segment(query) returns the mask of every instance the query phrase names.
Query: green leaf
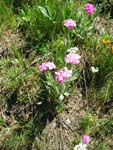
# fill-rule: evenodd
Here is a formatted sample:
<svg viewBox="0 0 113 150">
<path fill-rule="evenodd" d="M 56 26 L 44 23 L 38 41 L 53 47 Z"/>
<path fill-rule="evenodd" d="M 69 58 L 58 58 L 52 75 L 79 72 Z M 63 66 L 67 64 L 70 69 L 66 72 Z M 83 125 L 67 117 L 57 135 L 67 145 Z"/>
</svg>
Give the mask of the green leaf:
<svg viewBox="0 0 113 150">
<path fill-rule="evenodd" d="M 64 93 L 65 96 L 69 96 L 69 93 L 67 92 Z"/>
<path fill-rule="evenodd" d="M 61 101 L 64 99 L 64 95 L 60 95 L 59 98 L 60 102 Z"/>
<path fill-rule="evenodd" d="M 79 71 L 75 72 L 73 76 L 66 80 L 65 82 L 71 82 L 77 79 L 80 73 L 78 72 Z"/>
<path fill-rule="evenodd" d="M 51 19 L 51 18 L 47 11 L 44 7 L 40 6 L 38 6 L 39 9 L 44 16 L 50 19 Z"/>
</svg>

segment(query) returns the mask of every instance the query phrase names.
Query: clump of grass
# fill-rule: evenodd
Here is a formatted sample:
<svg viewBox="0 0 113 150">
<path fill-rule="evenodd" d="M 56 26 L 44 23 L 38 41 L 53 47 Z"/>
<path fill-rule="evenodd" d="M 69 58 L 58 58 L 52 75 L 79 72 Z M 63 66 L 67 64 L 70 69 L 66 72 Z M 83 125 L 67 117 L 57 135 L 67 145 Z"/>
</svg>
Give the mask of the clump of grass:
<svg viewBox="0 0 113 150">
<path fill-rule="evenodd" d="M 5 1 L 0 1 L 0 26 L 1 24 L 0 29 L 0 33 L 9 29 L 13 29 L 16 28 L 16 18 L 15 14 L 14 14 L 12 9 L 10 4 L 10 6 L 8 6 L 3 2 Z"/>
</svg>

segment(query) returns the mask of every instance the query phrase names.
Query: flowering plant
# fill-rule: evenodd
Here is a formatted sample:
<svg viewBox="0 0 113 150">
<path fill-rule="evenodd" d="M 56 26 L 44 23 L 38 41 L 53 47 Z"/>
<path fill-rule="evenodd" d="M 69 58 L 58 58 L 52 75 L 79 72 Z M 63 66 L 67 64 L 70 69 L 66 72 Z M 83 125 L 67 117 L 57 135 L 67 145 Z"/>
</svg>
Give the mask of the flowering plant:
<svg viewBox="0 0 113 150">
<path fill-rule="evenodd" d="M 71 29 L 74 29 L 76 26 L 76 21 L 72 19 L 67 19 L 65 20 L 64 21 L 64 26 L 69 29 L 68 32 L 66 30 L 66 43 L 67 49 L 70 45 L 70 41 L 71 43 L 70 37 L 72 33 L 73 30 Z M 71 31 L 70 32 L 70 30 L 71 30 Z"/>
<path fill-rule="evenodd" d="M 72 28 L 76 27 L 76 22 L 75 21 L 71 19 L 66 19 L 68 20 L 64 20 L 64 26 L 65 26 L 69 29 L 74 29 Z"/>
<path fill-rule="evenodd" d="M 90 142 L 90 137 L 87 135 L 83 135 L 82 138 L 82 143 L 87 144 Z"/>
<path fill-rule="evenodd" d="M 84 5 L 84 7 L 87 13 L 89 14 L 93 14 L 93 13 L 95 10 L 95 8 L 93 4 L 88 3 Z"/>
<path fill-rule="evenodd" d="M 56 66 L 53 62 L 47 61 L 49 62 L 44 62 L 39 65 L 39 69 L 41 73 L 42 72 L 44 76 L 43 80 L 43 84 L 46 91 L 48 91 L 49 96 L 48 97 L 52 99 L 57 99 L 57 97 L 60 101 L 61 102 L 64 98 L 64 96 L 68 96 L 69 95 L 68 90 L 70 86 L 70 83 L 75 80 L 76 80 L 79 75 L 80 70 L 78 65 L 80 62 L 80 55 L 78 54 L 72 53 L 70 53 L 66 55 L 65 60 L 66 63 L 72 63 L 68 66 L 64 66 L 63 68 L 59 69 L 58 70 Z M 53 71 L 54 70 L 56 71 Z"/>
<path fill-rule="evenodd" d="M 48 70 L 52 70 L 56 68 L 55 64 L 52 62 L 46 62 L 42 63 L 39 67 L 40 71 L 42 72 Z"/>
<path fill-rule="evenodd" d="M 82 142 L 77 145 L 75 145 L 74 150 L 87 150 L 87 145 L 90 141 L 90 137 L 87 135 L 83 135 L 81 141 Z"/>
<path fill-rule="evenodd" d="M 87 145 L 82 143 L 77 144 L 79 145 L 75 145 L 74 150 L 88 150 L 86 149 Z"/>
<path fill-rule="evenodd" d="M 72 53 L 70 53 L 66 55 L 65 60 L 66 63 L 70 63 L 75 65 L 80 63 L 80 55 L 78 54 Z"/>
<path fill-rule="evenodd" d="M 81 41 L 81 39 L 85 41 L 86 40 L 87 42 L 87 37 L 89 40 L 89 36 L 90 38 L 92 32 L 91 31 L 93 28 L 93 21 L 96 15 L 97 15 L 96 12 L 97 12 L 95 6 L 93 4 L 87 3 L 80 9 L 79 7 L 76 13 L 76 22 L 77 26 L 76 27 L 73 31 L 73 35 L 74 33 L 77 38 L 76 39 L 77 41 Z M 84 10 L 84 14 L 83 12 Z"/>
<path fill-rule="evenodd" d="M 59 82 L 60 83 L 64 83 L 65 80 L 72 76 L 72 70 L 68 70 L 68 69 L 69 68 L 65 67 L 60 70 L 56 72 L 55 73 L 55 80 Z"/>
</svg>

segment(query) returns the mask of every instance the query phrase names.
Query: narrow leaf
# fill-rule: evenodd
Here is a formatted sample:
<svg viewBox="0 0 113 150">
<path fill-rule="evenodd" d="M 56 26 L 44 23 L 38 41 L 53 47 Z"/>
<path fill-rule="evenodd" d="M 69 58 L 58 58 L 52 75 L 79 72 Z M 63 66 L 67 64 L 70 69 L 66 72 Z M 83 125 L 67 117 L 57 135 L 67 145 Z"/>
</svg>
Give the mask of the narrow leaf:
<svg viewBox="0 0 113 150">
<path fill-rule="evenodd" d="M 44 7 L 40 6 L 38 6 L 39 9 L 44 16 L 50 19 L 51 19 L 51 18 L 48 13 L 46 9 Z"/>
</svg>

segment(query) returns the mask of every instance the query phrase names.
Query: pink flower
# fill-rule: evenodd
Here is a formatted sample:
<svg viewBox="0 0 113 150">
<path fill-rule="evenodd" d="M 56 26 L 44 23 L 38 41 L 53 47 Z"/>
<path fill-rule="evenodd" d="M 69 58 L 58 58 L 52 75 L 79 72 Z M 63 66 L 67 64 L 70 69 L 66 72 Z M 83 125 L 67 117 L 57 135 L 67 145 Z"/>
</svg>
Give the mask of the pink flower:
<svg viewBox="0 0 113 150">
<path fill-rule="evenodd" d="M 72 70 L 68 70 L 67 67 L 65 67 L 60 70 L 56 72 L 55 73 L 55 80 L 61 83 L 62 83 L 67 79 L 72 76 Z"/>
<path fill-rule="evenodd" d="M 68 19 L 64 21 L 64 26 L 65 26 L 69 29 L 74 29 L 72 28 L 76 27 L 76 22 L 75 21 L 71 19 Z"/>
<path fill-rule="evenodd" d="M 83 135 L 82 137 L 82 141 L 84 144 L 88 144 L 90 141 L 90 137 L 87 135 Z"/>
<path fill-rule="evenodd" d="M 42 72 L 47 70 L 51 70 L 56 68 L 55 64 L 52 62 L 46 62 L 42 63 L 39 67 L 39 70 Z"/>
<path fill-rule="evenodd" d="M 95 10 L 95 8 L 93 4 L 88 3 L 84 5 L 84 7 L 88 14 L 93 14 L 93 13 Z"/>
<path fill-rule="evenodd" d="M 47 62 L 46 65 L 49 70 L 55 69 L 56 67 L 54 63 L 52 62 Z"/>
<path fill-rule="evenodd" d="M 75 65 L 80 63 L 80 55 L 78 54 L 72 53 L 70 53 L 66 55 L 65 60 L 66 63 L 70 63 Z"/>
</svg>

